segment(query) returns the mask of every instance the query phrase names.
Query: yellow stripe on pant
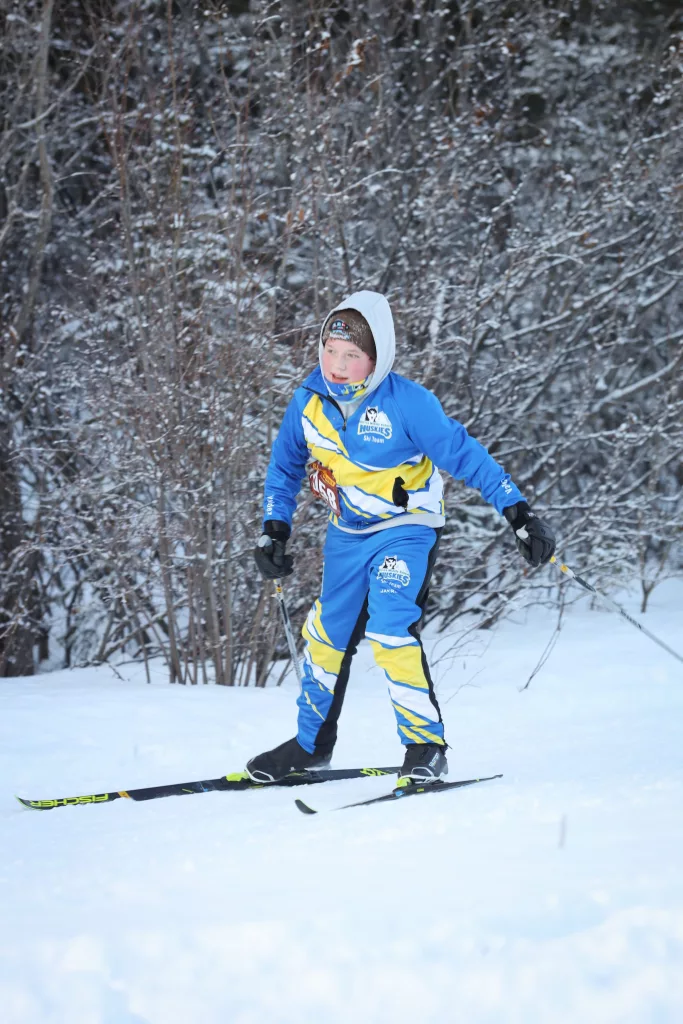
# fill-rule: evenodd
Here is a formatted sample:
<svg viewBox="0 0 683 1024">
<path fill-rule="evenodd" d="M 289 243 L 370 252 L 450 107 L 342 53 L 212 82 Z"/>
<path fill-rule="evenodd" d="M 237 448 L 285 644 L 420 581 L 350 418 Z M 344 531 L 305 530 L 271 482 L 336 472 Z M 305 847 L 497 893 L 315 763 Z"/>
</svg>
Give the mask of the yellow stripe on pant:
<svg viewBox="0 0 683 1024">
<path fill-rule="evenodd" d="M 336 679 L 339 673 L 345 652 L 335 648 L 330 644 L 323 641 L 314 635 L 306 621 L 303 626 L 302 635 L 306 642 L 305 657 L 311 667 L 314 676 L 320 687 L 333 692 Z M 315 624 L 324 632 L 321 622 Z"/>
<path fill-rule="evenodd" d="M 376 663 L 384 670 L 393 706 L 396 713 L 399 731 L 411 742 L 418 743 L 430 742 L 444 744 L 443 737 L 432 731 L 439 721 L 437 710 L 431 699 L 429 683 L 424 671 L 421 646 L 417 643 L 411 645 L 389 648 L 371 639 L 370 641 Z"/>
<path fill-rule="evenodd" d="M 322 623 L 322 606 L 319 597 L 314 603 L 311 613 L 309 613 L 309 618 L 314 632 L 317 637 L 331 647 L 334 647 Z"/>
<path fill-rule="evenodd" d="M 424 672 L 422 661 L 422 647 L 418 644 L 407 646 L 389 648 L 371 639 L 370 642 L 377 665 L 384 670 L 389 680 L 408 686 L 428 691 L 429 684 Z"/>
<path fill-rule="evenodd" d="M 429 721 L 415 714 L 405 707 L 400 705 L 396 700 L 392 700 L 393 706 L 399 720 L 399 727 L 405 736 L 415 742 L 433 742 L 441 744 L 444 742 L 442 738 L 423 727 L 431 725 Z M 404 718 L 410 723 L 410 727 L 400 724 L 400 718 Z"/>
</svg>

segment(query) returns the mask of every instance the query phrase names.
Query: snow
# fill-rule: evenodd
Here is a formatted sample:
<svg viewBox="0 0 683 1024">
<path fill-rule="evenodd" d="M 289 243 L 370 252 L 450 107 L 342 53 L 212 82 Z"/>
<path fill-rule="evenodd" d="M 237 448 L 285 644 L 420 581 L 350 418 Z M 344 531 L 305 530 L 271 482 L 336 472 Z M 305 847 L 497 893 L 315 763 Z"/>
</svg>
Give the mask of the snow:
<svg viewBox="0 0 683 1024">
<path fill-rule="evenodd" d="M 305 789 L 205 794 L 140 804 L 127 801 L 38 812 L 22 809 L 12 796 L 53 797 L 217 776 L 241 768 L 248 756 L 293 735 L 295 684 L 266 690 L 169 686 L 160 667 L 148 686 L 141 666 L 55 672 L 29 679 L 0 681 L 0 1017 L 4 1024 L 284 1024 L 306 1022 L 381 1024 L 436 1020 L 469 1024 L 665 1024 L 683 1021 L 683 675 L 680 664 L 613 613 L 580 601 L 569 609 L 551 657 L 526 690 L 521 690 L 555 629 L 556 614 L 536 606 L 468 642 L 434 670 L 450 743 L 450 779 L 504 773 L 502 780 L 395 804 L 302 817 L 293 806 L 297 794 L 322 811 L 387 790 L 384 779 L 353 780 Z M 362 648 L 350 683 L 334 765 L 393 764 L 400 756 L 389 701 L 368 649 Z M 644 623 L 667 643 L 680 650 L 683 582 L 667 581 L 654 592 Z M 443 653 L 457 637 L 428 637 L 427 646 Z M 638 618 L 636 596 L 621 599 Z"/>
</svg>

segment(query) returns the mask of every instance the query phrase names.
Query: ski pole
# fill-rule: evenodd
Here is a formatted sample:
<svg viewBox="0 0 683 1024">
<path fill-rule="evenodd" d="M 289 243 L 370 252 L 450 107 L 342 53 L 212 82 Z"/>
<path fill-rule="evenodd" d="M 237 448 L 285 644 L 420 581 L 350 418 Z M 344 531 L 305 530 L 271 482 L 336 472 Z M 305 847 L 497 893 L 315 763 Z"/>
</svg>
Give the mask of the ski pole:
<svg viewBox="0 0 683 1024">
<path fill-rule="evenodd" d="M 576 582 L 584 589 L 600 599 L 608 606 L 618 613 L 630 623 L 678 660 L 683 662 L 683 657 L 647 629 L 639 622 L 631 616 L 617 603 L 597 590 L 569 568 L 566 564 L 560 562 L 552 555 L 550 561 L 558 567 L 560 571 Z"/>
<path fill-rule="evenodd" d="M 286 604 L 281 579 L 274 580 L 275 593 L 278 600 L 283 622 L 286 637 L 291 657 L 296 673 L 300 688 L 302 685 L 302 679 L 291 623 Z"/>
</svg>

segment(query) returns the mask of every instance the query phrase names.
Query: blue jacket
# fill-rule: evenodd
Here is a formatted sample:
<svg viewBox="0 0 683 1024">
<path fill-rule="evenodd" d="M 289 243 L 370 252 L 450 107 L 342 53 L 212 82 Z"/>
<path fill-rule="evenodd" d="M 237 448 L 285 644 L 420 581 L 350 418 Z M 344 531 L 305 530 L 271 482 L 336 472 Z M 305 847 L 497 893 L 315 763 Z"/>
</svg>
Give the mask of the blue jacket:
<svg viewBox="0 0 683 1024">
<path fill-rule="evenodd" d="M 500 511 L 524 498 L 510 478 L 479 442 L 470 436 L 462 424 L 446 416 L 437 398 L 421 385 L 390 372 L 345 421 L 340 407 L 328 393 L 321 370 L 316 369 L 293 394 L 273 448 L 265 485 L 264 520 L 279 519 L 290 524 L 307 464 L 313 459 L 333 473 L 339 495 L 340 515 L 330 510 L 330 522 L 343 529 L 357 532 L 410 523 L 439 526 L 445 523 L 441 469 L 480 491 L 484 499 Z"/>
</svg>

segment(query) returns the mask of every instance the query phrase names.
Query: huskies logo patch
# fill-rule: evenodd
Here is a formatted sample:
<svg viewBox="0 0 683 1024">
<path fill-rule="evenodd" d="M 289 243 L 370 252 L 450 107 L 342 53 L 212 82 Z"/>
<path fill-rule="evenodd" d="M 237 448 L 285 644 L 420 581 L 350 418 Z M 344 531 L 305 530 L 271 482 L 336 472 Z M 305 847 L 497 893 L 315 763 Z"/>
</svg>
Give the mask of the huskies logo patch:
<svg viewBox="0 0 683 1024">
<path fill-rule="evenodd" d="M 387 555 L 384 560 L 378 571 L 377 576 L 378 580 L 386 582 L 397 583 L 403 586 L 409 585 L 411 577 L 407 564 L 396 556 L 391 556 Z"/>
<path fill-rule="evenodd" d="M 388 439 L 392 437 L 392 425 L 386 414 L 379 410 L 378 407 L 369 406 L 363 414 L 359 422 L 358 433 L 361 435 L 373 435 Z"/>
</svg>

